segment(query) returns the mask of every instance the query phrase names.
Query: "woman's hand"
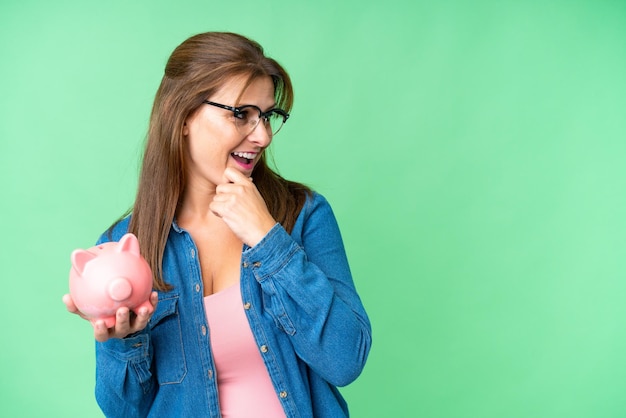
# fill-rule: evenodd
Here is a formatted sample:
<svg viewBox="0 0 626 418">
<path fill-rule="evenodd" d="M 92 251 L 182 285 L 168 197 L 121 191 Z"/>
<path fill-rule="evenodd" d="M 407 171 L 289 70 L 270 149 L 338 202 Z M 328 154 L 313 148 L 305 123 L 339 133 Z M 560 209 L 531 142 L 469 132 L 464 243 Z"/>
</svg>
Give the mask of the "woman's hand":
<svg viewBox="0 0 626 418">
<path fill-rule="evenodd" d="M 152 292 L 150 298 L 151 308 L 141 307 L 137 314 L 124 307 L 119 308 L 116 313 L 116 322 L 114 326 L 110 328 L 106 328 L 104 320 L 97 320 L 91 323 L 94 329 L 94 336 L 97 341 L 104 342 L 111 338 L 123 338 L 133 333 L 143 330 L 147 325 L 155 309 L 158 302 L 158 296 L 157 292 Z M 68 311 L 79 316 L 84 319 L 89 320 L 79 311 L 70 295 L 67 294 L 62 297 Z"/>
<path fill-rule="evenodd" d="M 254 247 L 269 231 L 276 223 L 267 208 L 266 204 L 252 180 L 237 170 L 229 167 L 225 171 L 225 176 L 231 183 L 217 185 L 216 194 L 210 206 L 211 211 L 222 219 L 239 238 L 250 247 Z"/>
</svg>

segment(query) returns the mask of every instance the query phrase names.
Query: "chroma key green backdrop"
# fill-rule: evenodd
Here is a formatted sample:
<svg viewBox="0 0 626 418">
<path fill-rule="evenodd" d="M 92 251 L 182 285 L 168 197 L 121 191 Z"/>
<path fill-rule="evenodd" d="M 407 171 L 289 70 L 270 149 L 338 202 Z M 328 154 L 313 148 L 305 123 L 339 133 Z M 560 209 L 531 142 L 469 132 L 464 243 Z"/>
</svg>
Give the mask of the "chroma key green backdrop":
<svg viewBox="0 0 626 418">
<path fill-rule="evenodd" d="M 89 325 L 66 313 L 60 297 L 66 292 L 70 251 L 91 246 L 102 230 L 131 205 L 151 103 L 170 51 L 189 35 L 209 30 L 236 31 L 256 39 L 291 72 L 297 92 L 291 119 L 272 145 L 277 166 L 284 176 L 307 183 L 328 197 L 339 220 L 358 289 L 372 319 L 374 342 L 368 364 L 359 380 L 343 389 L 354 417 L 601 418 L 626 417 L 626 3 L 622 0 L 486 1 L 442 0 L 334 1 L 84 0 L 2 0 L 0 6 L 0 211 L 2 283 L 0 365 L 0 417 L 100 417 L 94 398 L 94 345 Z"/>
</svg>

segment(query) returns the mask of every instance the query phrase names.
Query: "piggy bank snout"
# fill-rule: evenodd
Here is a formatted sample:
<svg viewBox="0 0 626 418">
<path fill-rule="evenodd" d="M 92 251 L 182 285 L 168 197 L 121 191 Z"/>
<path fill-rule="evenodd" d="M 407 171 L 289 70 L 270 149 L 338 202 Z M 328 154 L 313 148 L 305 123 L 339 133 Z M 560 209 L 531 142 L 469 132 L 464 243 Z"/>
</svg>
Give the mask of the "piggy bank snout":
<svg viewBox="0 0 626 418">
<path fill-rule="evenodd" d="M 112 279 L 108 286 L 107 291 L 111 299 L 117 302 L 121 302 L 127 299 L 131 296 L 133 288 L 131 282 L 127 279 L 123 277 L 119 277 Z"/>
</svg>

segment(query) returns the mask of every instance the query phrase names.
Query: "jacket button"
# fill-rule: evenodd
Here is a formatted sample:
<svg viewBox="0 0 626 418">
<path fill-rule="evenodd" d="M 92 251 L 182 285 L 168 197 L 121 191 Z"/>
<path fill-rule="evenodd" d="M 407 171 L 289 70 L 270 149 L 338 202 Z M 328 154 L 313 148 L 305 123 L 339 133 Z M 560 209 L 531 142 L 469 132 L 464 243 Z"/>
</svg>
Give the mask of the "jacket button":
<svg viewBox="0 0 626 418">
<path fill-rule="evenodd" d="M 249 267 L 248 266 L 248 263 L 247 262 L 243 262 L 242 266 L 245 268 Z"/>
<path fill-rule="evenodd" d="M 285 391 L 281 391 L 279 394 L 280 398 L 284 398 L 283 399 L 287 397 L 287 392 Z"/>
<path fill-rule="evenodd" d="M 195 288 L 196 292 L 199 292 L 200 290 L 200 285 L 198 284 L 196 284 Z"/>
<path fill-rule="evenodd" d="M 260 348 L 261 352 L 266 353 L 268 351 L 268 347 L 266 345 L 262 345 Z"/>
<path fill-rule="evenodd" d="M 257 261 L 258 262 L 254 262 L 253 265 L 253 266 L 257 268 L 261 266 L 262 263 Z"/>
<path fill-rule="evenodd" d="M 245 310 L 246 310 L 250 309 L 251 305 L 250 302 L 246 302 L 243 306 Z"/>
<path fill-rule="evenodd" d="M 201 329 L 202 335 L 205 336 L 206 336 L 207 332 L 207 330 L 206 326 L 203 325 Z"/>
</svg>

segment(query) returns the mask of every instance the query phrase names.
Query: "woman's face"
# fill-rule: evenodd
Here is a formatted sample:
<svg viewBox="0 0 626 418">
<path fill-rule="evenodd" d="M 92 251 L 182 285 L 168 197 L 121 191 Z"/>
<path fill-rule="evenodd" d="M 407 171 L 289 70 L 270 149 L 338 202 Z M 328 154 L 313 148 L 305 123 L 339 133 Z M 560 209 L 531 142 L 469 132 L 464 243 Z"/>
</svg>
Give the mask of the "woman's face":
<svg viewBox="0 0 626 418">
<path fill-rule="evenodd" d="M 224 176 L 224 172 L 227 167 L 232 167 L 240 171 L 247 177 L 251 176 L 254 167 L 259 160 L 264 149 L 270 145 L 272 139 L 261 121 L 247 136 L 240 133 L 234 122 L 234 115 L 232 111 L 209 105 L 203 104 L 197 111 L 187 118 L 183 131 L 186 143 L 186 165 L 187 187 L 196 187 L 212 189 L 219 184 L 228 182 Z M 273 81 L 270 77 L 257 78 L 248 86 L 237 104 L 237 99 L 246 80 L 242 77 L 232 79 L 207 100 L 229 106 L 255 105 L 263 111 L 267 111 L 275 106 Z"/>
</svg>

